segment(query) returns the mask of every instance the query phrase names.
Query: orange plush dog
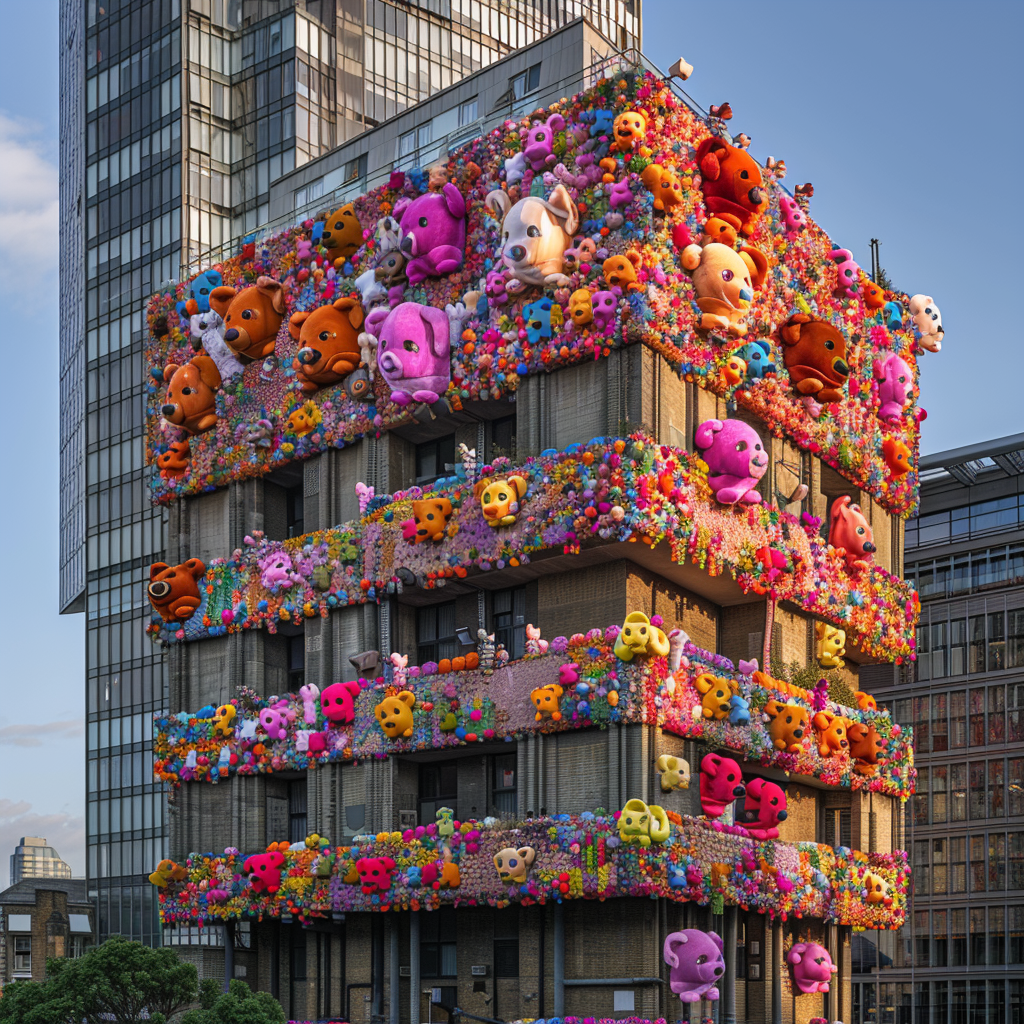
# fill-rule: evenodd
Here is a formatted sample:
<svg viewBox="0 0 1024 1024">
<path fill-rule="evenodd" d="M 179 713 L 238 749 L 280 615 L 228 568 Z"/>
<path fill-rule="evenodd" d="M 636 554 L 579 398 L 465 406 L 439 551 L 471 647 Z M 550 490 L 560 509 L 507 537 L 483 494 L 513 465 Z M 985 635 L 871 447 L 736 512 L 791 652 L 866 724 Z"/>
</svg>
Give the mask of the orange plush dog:
<svg viewBox="0 0 1024 1024">
<path fill-rule="evenodd" d="M 617 288 L 627 291 L 634 291 L 640 289 L 637 277 L 637 271 L 641 264 L 641 256 L 636 250 L 630 250 L 625 253 L 609 257 L 602 265 L 605 280 L 610 288 Z"/>
<path fill-rule="evenodd" d="M 850 371 L 846 359 L 846 339 L 840 330 L 829 323 L 798 312 L 790 317 L 778 332 L 782 345 L 784 362 L 792 384 L 801 395 L 812 395 L 815 400 L 823 403 L 840 401 Z"/>
<path fill-rule="evenodd" d="M 613 141 L 611 145 L 612 150 L 624 153 L 632 153 L 645 137 L 647 129 L 647 119 L 643 113 L 632 110 L 621 112 L 616 118 L 613 125 Z"/>
<path fill-rule="evenodd" d="M 827 712 L 819 712 L 814 715 L 812 722 L 819 753 L 822 757 L 830 757 L 835 753 L 847 750 L 849 746 L 847 735 L 848 721 L 840 716 L 835 716 Z"/>
<path fill-rule="evenodd" d="M 668 169 L 656 163 L 651 163 L 641 173 L 641 179 L 646 188 L 654 195 L 653 205 L 655 210 L 663 212 L 676 206 L 682 201 L 682 186 L 679 177 Z"/>
<path fill-rule="evenodd" d="M 210 293 L 210 306 L 223 317 L 225 328 L 224 340 L 230 348 L 241 357 L 248 360 L 262 359 L 274 353 L 277 332 L 280 327 L 286 310 L 283 285 L 268 277 L 260 276 L 255 284 L 239 292 L 231 286 L 219 286 Z"/>
<path fill-rule="evenodd" d="M 179 440 L 170 444 L 168 450 L 157 457 L 156 461 L 161 477 L 168 480 L 181 478 L 188 471 L 190 459 L 190 442 L 186 440 Z"/>
<path fill-rule="evenodd" d="M 161 414 L 164 420 L 193 434 L 203 433 L 215 427 L 217 422 L 215 393 L 221 382 L 220 374 L 211 357 L 202 355 L 181 366 L 171 363 L 164 368 L 164 379 L 168 385 L 164 403 L 161 407 Z"/>
<path fill-rule="evenodd" d="M 769 718 L 769 732 L 776 750 L 792 753 L 802 753 L 805 748 L 805 737 L 809 734 L 810 726 L 808 710 L 802 706 L 782 703 L 773 699 L 768 701 L 764 708 L 764 712 Z"/>
<path fill-rule="evenodd" d="M 686 246 L 681 255 L 682 265 L 691 273 L 698 299 L 697 304 L 702 312 L 700 327 L 705 330 L 723 332 L 735 337 L 744 337 L 748 329 L 746 318 L 753 300 L 755 290 L 762 284 L 768 268 L 768 261 L 760 251 L 752 247 L 745 247 L 739 252 L 720 243 L 711 243 L 702 247 L 695 244 Z"/>
<path fill-rule="evenodd" d="M 759 165 L 745 150 L 728 145 L 721 138 L 709 136 L 698 147 L 696 159 L 701 170 L 702 188 L 708 212 L 713 215 L 732 214 L 740 219 L 740 232 L 748 238 L 753 232 L 760 217 L 769 205 Z"/>
<path fill-rule="evenodd" d="M 709 217 L 704 226 L 702 242 L 706 245 L 710 242 L 717 242 L 734 249 L 738 240 L 738 236 L 742 223 L 741 219 L 731 214 L 722 214 L 718 216 Z"/>
<path fill-rule="evenodd" d="M 295 312 L 289 319 L 289 333 L 300 345 L 292 364 L 303 391 L 310 394 L 322 387 L 339 382 L 358 367 L 360 360 L 358 333 L 364 322 L 363 310 L 357 298 L 346 297 L 311 311 Z"/>
<path fill-rule="evenodd" d="M 362 228 L 356 215 L 353 204 L 349 203 L 340 208 L 328 217 L 321 238 L 322 245 L 329 251 L 332 258 L 344 260 L 354 255 L 363 242 Z"/>
<path fill-rule="evenodd" d="M 201 604 L 198 582 L 206 573 L 205 564 L 198 559 L 194 558 L 173 567 L 161 561 L 150 566 L 150 582 L 147 589 L 149 599 L 155 611 L 168 623 L 188 620 Z"/>
</svg>

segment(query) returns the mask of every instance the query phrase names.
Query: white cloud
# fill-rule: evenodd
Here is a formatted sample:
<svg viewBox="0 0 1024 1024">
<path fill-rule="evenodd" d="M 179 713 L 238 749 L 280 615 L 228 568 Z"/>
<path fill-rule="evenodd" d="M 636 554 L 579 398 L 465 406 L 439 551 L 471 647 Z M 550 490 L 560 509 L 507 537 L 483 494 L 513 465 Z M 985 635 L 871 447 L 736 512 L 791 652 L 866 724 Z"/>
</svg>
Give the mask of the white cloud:
<svg viewBox="0 0 1024 1024">
<path fill-rule="evenodd" d="M 0 727 L 0 748 L 5 744 L 22 747 L 36 747 L 44 745 L 44 740 L 48 744 L 57 739 L 78 738 L 84 734 L 84 723 L 78 718 L 53 722 L 49 722 L 44 725 L 30 724 L 16 724 Z"/>
<path fill-rule="evenodd" d="M 9 880 L 9 857 L 23 836 L 42 836 L 71 867 L 76 876 L 84 876 L 85 830 L 84 816 L 70 814 L 63 810 L 52 813 L 36 813 L 28 801 L 0 798 L 0 866 L 5 880 Z"/>
<path fill-rule="evenodd" d="M 56 272 L 59 248 L 58 231 L 58 176 L 56 166 L 45 157 L 43 143 L 39 136 L 39 127 L 31 122 L 13 119 L 0 111 L 0 276 L 7 280 L 13 275 L 22 280 L 26 272 Z"/>
</svg>

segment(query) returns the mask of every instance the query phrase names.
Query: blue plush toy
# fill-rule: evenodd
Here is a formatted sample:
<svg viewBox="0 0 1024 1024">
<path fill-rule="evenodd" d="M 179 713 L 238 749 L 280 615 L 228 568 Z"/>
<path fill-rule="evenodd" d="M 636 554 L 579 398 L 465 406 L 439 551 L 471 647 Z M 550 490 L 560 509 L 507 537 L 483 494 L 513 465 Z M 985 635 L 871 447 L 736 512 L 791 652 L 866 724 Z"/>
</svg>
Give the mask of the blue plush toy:
<svg viewBox="0 0 1024 1024">
<path fill-rule="evenodd" d="M 772 349 L 769 343 L 762 339 L 757 339 L 742 346 L 735 354 L 746 361 L 747 367 L 745 376 L 748 381 L 760 379 L 777 370 L 772 358 Z"/>
<path fill-rule="evenodd" d="M 202 313 L 210 311 L 210 294 L 212 290 L 223 285 L 223 277 L 218 271 L 210 269 L 198 275 L 191 281 L 189 289 L 189 298 L 195 300 L 198 312 Z"/>
<path fill-rule="evenodd" d="M 550 339 L 552 335 L 551 314 L 553 304 L 551 298 L 544 298 L 523 306 L 523 313 L 527 335 L 530 343 L 536 345 L 541 339 Z"/>
<path fill-rule="evenodd" d="M 886 320 L 886 327 L 891 331 L 899 329 L 902 326 L 904 313 L 902 305 L 895 301 L 890 301 L 885 304 L 883 312 Z"/>
<path fill-rule="evenodd" d="M 741 695 L 735 694 L 730 699 L 730 710 L 728 718 L 729 723 L 733 725 L 749 724 L 751 718 L 748 700 Z"/>
</svg>

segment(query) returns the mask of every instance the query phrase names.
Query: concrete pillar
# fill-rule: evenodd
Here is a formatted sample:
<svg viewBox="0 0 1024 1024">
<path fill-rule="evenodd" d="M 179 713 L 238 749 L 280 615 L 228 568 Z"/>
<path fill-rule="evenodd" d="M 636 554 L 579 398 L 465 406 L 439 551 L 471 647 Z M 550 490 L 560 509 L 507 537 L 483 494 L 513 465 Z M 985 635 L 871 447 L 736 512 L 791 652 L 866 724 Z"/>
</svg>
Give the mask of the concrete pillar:
<svg viewBox="0 0 1024 1024">
<path fill-rule="evenodd" d="M 410 1009 L 409 1024 L 420 1024 L 420 926 L 419 911 L 410 911 Z"/>
<path fill-rule="evenodd" d="M 771 971 L 772 983 L 772 1005 L 771 1018 L 772 1024 L 782 1024 L 782 955 L 783 943 L 782 922 L 777 918 L 772 925 Z"/>
<path fill-rule="evenodd" d="M 738 952 L 737 947 L 737 920 L 738 908 L 734 906 L 726 906 L 724 910 L 724 936 L 725 958 L 726 962 L 722 994 L 722 1018 L 723 1024 L 736 1024 L 736 961 Z"/>
<path fill-rule="evenodd" d="M 224 924 L 224 979 L 223 988 L 224 992 L 228 992 L 230 982 L 234 974 L 233 952 L 234 936 L 234 922 L 229 921 Z"/>
<path fill-rule="evenodd" d="M 389 1024 L 400 1024 L 400 977 L 399 954 L 399 918 L 397 914 L 390 914 L 389 918 L 390 936 L 390 975 L 388 999 L 389 1009 Z"/>
<path fill-rule="evenodd" d="M 553 1003 L 554 1017 L 559 1018 L 564 1017 L 564 994 L 565 990 L 564 957 L 564 905 L 557 901 L 554 905 L 554 939 L 553 962 Z"/>
</svg>

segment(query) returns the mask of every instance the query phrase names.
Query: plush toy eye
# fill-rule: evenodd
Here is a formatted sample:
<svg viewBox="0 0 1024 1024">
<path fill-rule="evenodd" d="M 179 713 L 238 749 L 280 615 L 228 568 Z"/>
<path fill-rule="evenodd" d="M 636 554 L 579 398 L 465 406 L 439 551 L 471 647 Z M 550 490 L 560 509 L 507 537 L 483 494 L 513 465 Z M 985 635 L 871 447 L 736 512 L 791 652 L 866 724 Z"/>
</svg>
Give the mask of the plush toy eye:
<svg viewBox="0 0 1024 1024">
<path fill-rule="evenodd" d="M 749 173 L 745 170 L 740 172 L 740 177 L 745 180 L 749 178 Z"/>
<path fill-rule="evenodd" d="M 905 375 L 900 375 L 898 378 L 898 382 L 902 384 L 906 383 L 906 380 Z"/>
<path fill-rule="evenodd" d="M 318 336 L 319 340 L 323 341 L 327 341 L 329 337 L 329 333 L 326 331 L 322 331 Z"/>
<path fill-rule="evenodd" d="M 545 141 L 545 135 L 542 131 L 535 134 L 535 141 L 540 142 Z"/>
<path fill-rule="evenodd" d="M 773 805 L 777 805 L 778 803 L 778 798 L 773 797 L 769 802 Z"/>
<path fill-rule="evenodd" d="M 343 222 L 339 221 L 334 224 L 335 229 L 341 229 L 342 227 L 342 223 Z"/>
<path fill-rule="evenodd" d="M 828 350 L 833 350 L 835 346 L 833 341 L 827 339 L 824 343 L 825 348 Z"/>
<path fill-rule="evenodd" d="M 696 960 L 696 965 L 702 965 L 708 961 L 708 956 L 705 954 L 700 954 Z"/>
<path fill-rule="evenodd" d="M 498 496 L 498 500 L 502 502 L 506 501 L 508 498 L 507 492 L 500 492 Z"/>
<path fill-rule="evenodd" d="M 749 444 L 745 441 L 741 440 L 735 446 L 735 451 L 740 452 L 747 450 Z"/>
<path fill-rule="evenodd" d="M 539 237 L 541 234 L 540 229 L 535 225 L 530 225 L 527 229 L 527 235 L 530 237 Z"/>
<path fill-rule="evenodd" d="M 182 395 L 189 395 L 194 393 L 194 389 L 186 386 L 182 390 Z"/>
<path fill-rule="evenodd" d="M 865 531 L 864 527 L 857 527 L 856 532 L 859 535 L 864 535 Z"/>
<path fill-rule="evenodd" d="M 253 311 L 248 309 L 243 311 L 241 315 L 243 319 L 248 320 L 253 318 Z"/>
<path fill-rule="evenodd" d="M 509 867 L 512 868 L 516 867 L 518 861 L 514 858 L 510 858 L 509 863 Z"/>
<path fill-rule="evenodd" d="M 409 352 L 416 353 L 419 351 L 419 347 L 417 343 L 409 339 L 408 339 L 403 342 L 403 346 L 405 350 Z"/>
<path fill-rule="evenodd" d="M 721 274 L 722 279 L 727 282 L 732 280 L 734 276 L 733 271 L 728 269 L 724 269 Z"/>
<path fill-rule="evenodd" d="M 428 219 L 425 217 L 421 217 L 418 221 L 419 227 L 426 228 L 428 225 Z"/>
</svg>

